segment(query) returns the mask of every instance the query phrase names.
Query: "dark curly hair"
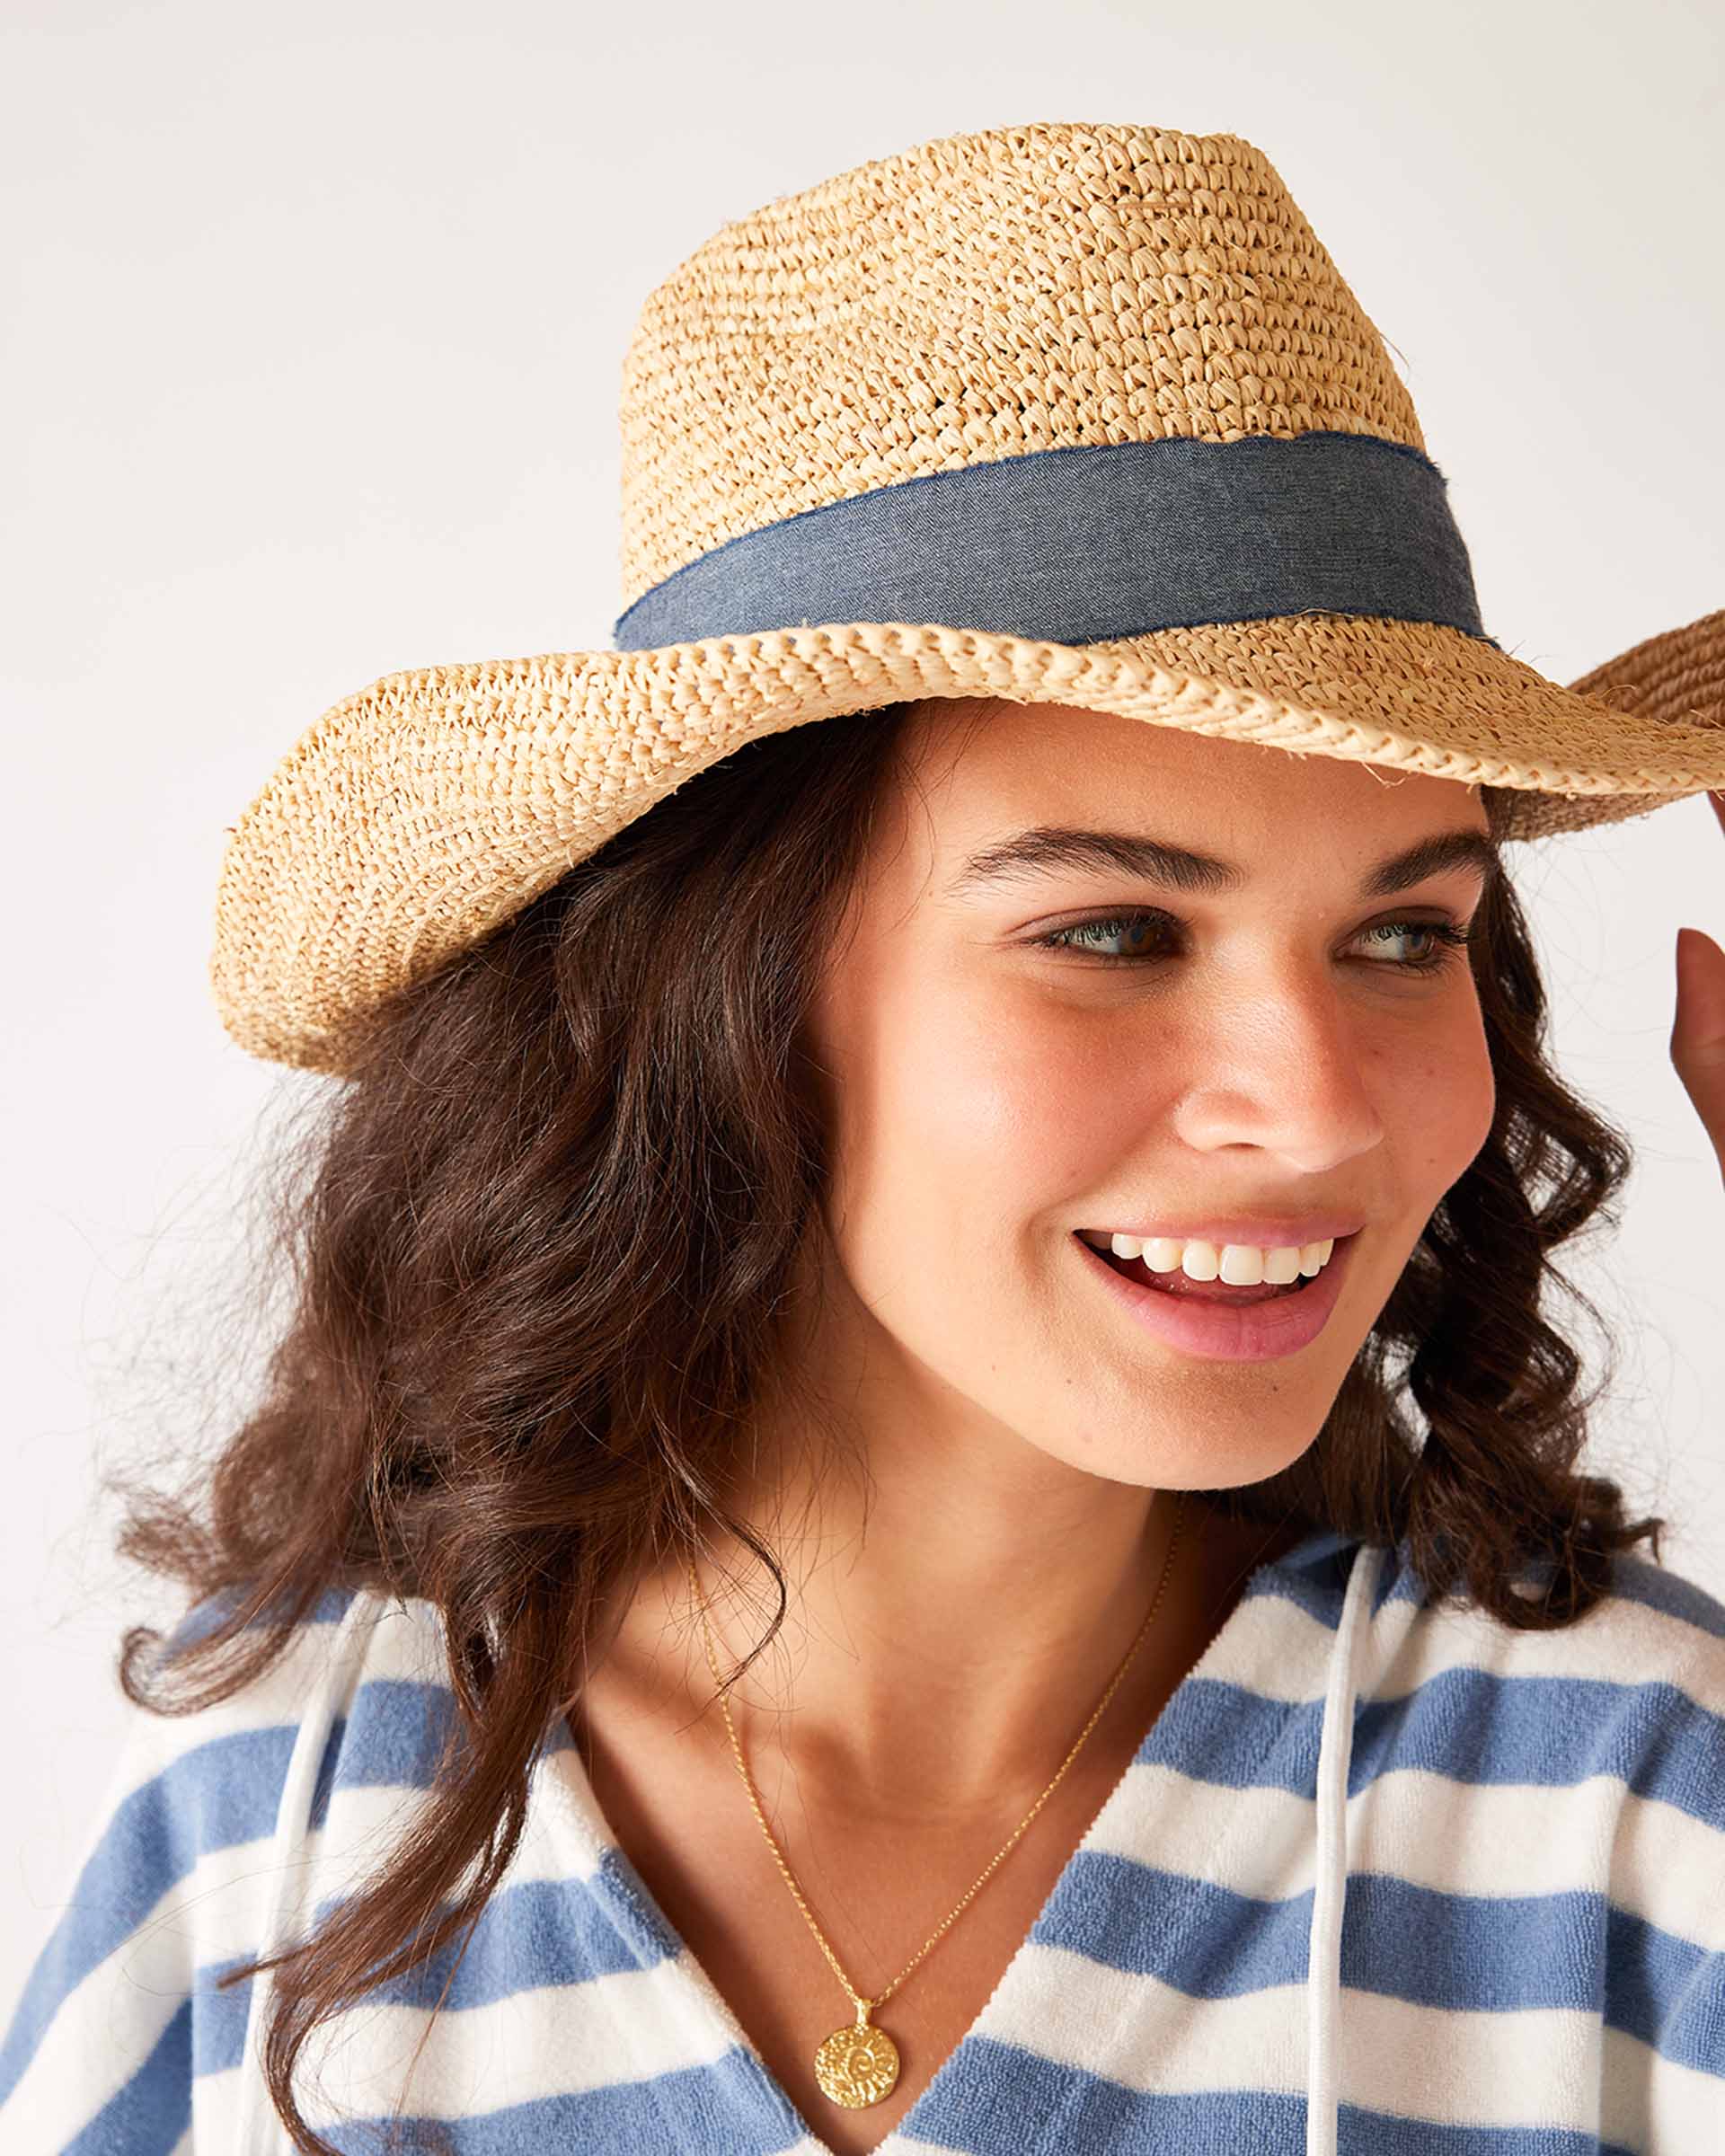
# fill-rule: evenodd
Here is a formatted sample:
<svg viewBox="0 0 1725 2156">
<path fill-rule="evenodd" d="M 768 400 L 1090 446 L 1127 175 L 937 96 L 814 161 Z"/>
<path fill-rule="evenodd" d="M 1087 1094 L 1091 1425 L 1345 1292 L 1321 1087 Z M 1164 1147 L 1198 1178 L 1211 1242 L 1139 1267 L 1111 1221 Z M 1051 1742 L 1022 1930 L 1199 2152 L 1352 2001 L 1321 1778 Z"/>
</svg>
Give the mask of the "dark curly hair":
<svg viewBox="0 0 1725 2156">
<path fill-rule="evenodd" d="M 119 1652 L 127 1696 L 153 1712 L 194 1713 L 259 1675 L 328 1588 L 368 1587 L 429 1600 L 442 1619 L 462 1744 L 442 1762 L 422 1815 L 386 1864 L 299 1947 L 231 1971 L 224 1982 L 276 1970 L 265 2068 L 274 2104 L 298 2149 L 335 2156 L 301 2116 L 289 2081 L 313 2028 L 367 1990 L 416 1969 L 476 1920 L 518 1846 L 535 1753 L 647 1569 L 726 1529 L 756 1552 L 776 1583 L 780 1609 L 744 1669 L 783 1621 L 785 1581 L 773 1551 L 721 1503 L 732 1436 L 769 1372 L 799 1250 L 818 1216 L 828 1156 L 800 1037 L 817 960 L 864 860 L 911 705 L 895 705 L 759 738 L 675 791 L 468 952 L 400 997 L 371 1030 L 357 1068 L 309 1097 L 303 1127 L 263 1159 L 265 1265 L 286 1282 L 285 1318 L 254 1411 L 175 1487 L 113 1479 L 128 1501 L 119 1551 L 226 1613 L 167 1655 L 160 1630 L 134 1626 Z M 1610 1591 L 1613 1554 L 1663 1530 L 1662 1517 L 1627 1522 L 1619 1485 L 1575 1470 L 1595 1393 L 1577 1395 L 1582 1359 L 1544 1312 L 1554 1288 L 1599 1314 L 1552 1265 L 1552 1252 L 1613 1205 L 1632 1162 L 1627 1139 L 1561 1082 L 1545 1056 L 1546 999 L 1518 901 L 1500 868 L 1490 881 L 1470 953 L 1497 1090 L 1490 1136 L 1438 1207 L 1309 1449 L 1280 1473 L 1205 1498 L 1234 1520 L 1330 1526 L 1408 1552 L 1435 1598 L 1454 1595 L 1517 1629 L 1568 1626 Z M 1536 1594 L 1517 1578 L 1532 1560 L 1545 1579 Z"/>
</svg>

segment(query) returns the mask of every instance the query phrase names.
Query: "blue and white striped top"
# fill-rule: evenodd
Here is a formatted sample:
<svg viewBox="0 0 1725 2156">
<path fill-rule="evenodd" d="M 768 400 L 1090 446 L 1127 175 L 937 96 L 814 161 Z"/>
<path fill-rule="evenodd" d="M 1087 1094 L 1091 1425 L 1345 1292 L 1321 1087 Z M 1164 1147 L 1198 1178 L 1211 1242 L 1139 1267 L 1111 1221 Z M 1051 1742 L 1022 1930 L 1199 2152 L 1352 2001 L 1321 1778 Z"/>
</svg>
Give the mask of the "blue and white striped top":
<svg viewBox="0 0 1725 2156">
<path fill-rule="evenodd" d="M 1725 1605 L 1641 1556 L 1618 1560 L 1615 1593 L 1578 1627 L 1526 1634 L 1429 1601 L 1400 1551 L 1375 1551 L 1323 1530 L 1266 1563 L 1148 1731 L 979 2018 L 880 2144 L 880 2156 L 1370 2152 L 1370 2156 L 1717 2156 L 1725 2147 Z M 291 1935 L 376 1868 L 428 1780 L 453 1708 L 431 1605 L 332 1595 L 272 1671 L 229 1701 L 191 1718 L 138 1717 L 67 1904 L 47 1938 L 0 2049 L 0 2144 L 9 2156 L 286 2156 L 255 2063 L 267 1980 L 216 1991 L 221 1972 Z M 417 2124 L 406 2144 L 485 2156 L 568 2150 L 591 2156 L 824 2156 L 818 2131 L 795 2108 L 615 1841 L 563 1724 L 535 1763 L 526 1833 L 434 2012 L 461 1943 L 314 2036 L 296 2084 L 311 2123 L 356 2156 L 394 2113 Z"/>
</svg>

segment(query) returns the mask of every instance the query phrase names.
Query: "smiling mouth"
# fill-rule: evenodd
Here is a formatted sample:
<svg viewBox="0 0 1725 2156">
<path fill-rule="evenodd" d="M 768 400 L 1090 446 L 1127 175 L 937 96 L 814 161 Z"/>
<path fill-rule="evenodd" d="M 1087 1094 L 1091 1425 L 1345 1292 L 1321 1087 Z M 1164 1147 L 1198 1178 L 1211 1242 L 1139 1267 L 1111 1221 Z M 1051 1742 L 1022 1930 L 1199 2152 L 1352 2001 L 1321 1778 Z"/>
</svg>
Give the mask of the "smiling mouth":
<svg viewBox="0 0 1725 2156">
<path fill-rule="evenodd" d="M 1301 1276 L 1290 1284 L 1232 1285 L 1219 1280 L 1207 1282 L 1196 1281 L 1179 1268 L 1166 1274 L 1153 1271 L 1143 1259 L 1123 1259 L 1110 1250 L 1099 1248 L 1081 1234 L 1080 1239 L 1114 1270 L 1138 1286 L 1149 1287 L 1175 1298 L 1234 1305 L 1246 1305 L 1294 1296 L 1308 1288 L 1329 1269 L 1327 1264 L 1317 1275 Z M 1337 1238 L 1331 1265 L 1351 1237 Z"/>
</svg>

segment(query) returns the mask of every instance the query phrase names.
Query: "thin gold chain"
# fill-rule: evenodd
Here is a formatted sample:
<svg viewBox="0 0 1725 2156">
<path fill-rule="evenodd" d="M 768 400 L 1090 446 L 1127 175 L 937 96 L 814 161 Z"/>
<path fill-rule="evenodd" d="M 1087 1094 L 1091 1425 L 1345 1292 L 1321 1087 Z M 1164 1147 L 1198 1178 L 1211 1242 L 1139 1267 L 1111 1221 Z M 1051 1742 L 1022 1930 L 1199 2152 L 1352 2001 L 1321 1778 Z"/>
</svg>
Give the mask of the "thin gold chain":
<svg viewBox="0 0 1725 2156">
<path fill-rule="evenodd" d="M 728 1691 L 719 1670 L 706 1604 L 692 1559 L 688 1565 L 690 1582 L 700 1605 L 707 1657 L 716 1684 L 733 1755 L 756 1818 L 791 1892 L 833 1970 L 858 2012 L 873 2010 L 891 1996 L 933 1948 L 1008 1854 L 1059 1783 L 1111 1699 L 1150 1627 L 1165 1590 L 1181 1531 L 1185 1491 L 1177 1497 L 1172 1529 L 1158 1586 L 1144 1623 L 1098 1705 L 1051 1780 L 1009 1839 L 904 1970 L 871 2001 L 855 1991 L 822 1932 L 765 1817 L 741 1749 L 729 1708 Z"/>
</svg>

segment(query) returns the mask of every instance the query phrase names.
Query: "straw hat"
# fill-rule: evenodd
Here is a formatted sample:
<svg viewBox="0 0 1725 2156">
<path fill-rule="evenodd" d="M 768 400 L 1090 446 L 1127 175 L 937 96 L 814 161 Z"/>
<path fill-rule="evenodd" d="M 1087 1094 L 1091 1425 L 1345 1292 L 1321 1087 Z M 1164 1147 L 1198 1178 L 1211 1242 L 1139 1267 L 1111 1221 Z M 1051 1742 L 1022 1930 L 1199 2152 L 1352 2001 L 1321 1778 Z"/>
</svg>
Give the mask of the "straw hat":
<svg viewBox="0 0 1725 2156">
<path fill-rule="evenodd" d="M 210 977 L 224 1025 L 249 1053 L 302 1068 L 340 1073 L 385 1002 L 486 935 L 666 795 L 756 737 L 911 698 L 986 696 L 1126 714 L 1154 724 L 1478 783 L 1498 836 L 1520 839 L 1623 818 L 1725 782 L 1725 614 L 1651 639 L 1565 688 L 1507 653 L 1482 627 L 1468 557 L 1408 393 L 1371 323 L 1264 155 L 1243 138 L 1138 126 L 1034 124 L 947 137 L 847 171 L 723 227 L 647 297 L 624 361 L 622 392 L 622 609 L 611 649 L 396 671 L 333 705 L 299 738 L 231 831 L 220 873 Z"/>
</svg>

